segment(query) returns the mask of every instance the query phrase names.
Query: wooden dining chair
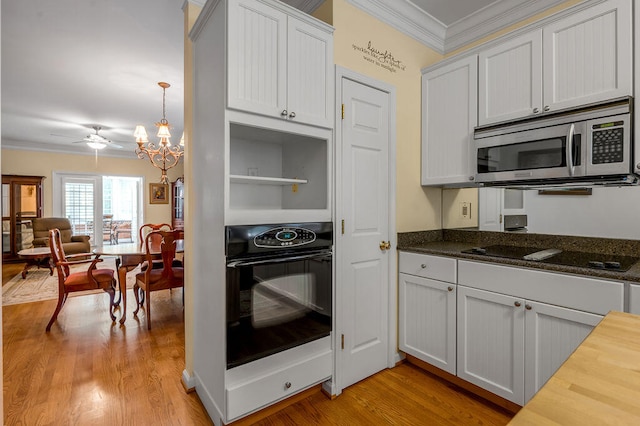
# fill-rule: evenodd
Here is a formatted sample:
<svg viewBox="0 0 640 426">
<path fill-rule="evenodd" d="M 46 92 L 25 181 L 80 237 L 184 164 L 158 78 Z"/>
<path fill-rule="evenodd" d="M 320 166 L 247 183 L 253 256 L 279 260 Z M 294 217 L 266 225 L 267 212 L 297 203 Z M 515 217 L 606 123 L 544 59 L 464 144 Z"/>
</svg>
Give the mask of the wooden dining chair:
<svg viewBox="0 0 640 426">
<path fill-rule="evenodd" d="M 82 253 L 66 256 L 63 248 L 60 230 L 56 228 L 49 230 L 50 241 L 51 261 L 56 266 L 59 288 L 59 294 L 57 306 L 45 330 L 49 332 L 52 325 L 56 320 L 59 313 L 66 300 L 69 293 L 90 290 L 101 289 L 108 293 L 110 298 L 109 313 L 113 322 L 116 318 L 113 312 L 115 307 L 114 300 L 116 284 L 113 269 L 97 269 L 96 265 L 104 260 L 97 257 L 89 258 L 95 256 L 91 253 Z M 87 271 L 70 273 L 70 266 L 83 264 L 90 264 Z M 75 258 L 82 258 L 82 260 L 71 260 Z"/>
<path fill-rule="evenodd" d="M 140 247 L 143 251 L 145 247 L 145 241 L 147 236 L 154 231 L 169 231 L 173 228 L 167 223 L 156 224 L 148 223 L 142 225 L 139 230 L 139 237 Z M 159 251 L 161 240 L 161 236 L 158 234 L 153 234 L 152 241 L 151 241 L 154 251 Z M 152 264 L 154 268 L 158 269 L 162 267 L 162 262 L 159 260 L 154 260 Z M 145 271 L 147 268 L 149 263 L 145 260 L 141 265 L 141 271 Z M 175 266 L 182 266 L 181 264 Z M 175 260 L 178 262 L 180 260 Z"/>
<path fill-rule="evenodd" d="M 153 261 L 160 253 L 162 268 L 147 268 L 146 270 L 136 274 L 136 282 L 133 287 L 134 295 L 136 299 L 136 308 L 132 315 L 137 316 L 140 307 L 144 305 L 146 300 L 146 316 L 147 328 L 151 330 L 151 323 L 150 294 L 154 291 L 184 287 L 184 270 L 182 266 L 175 266 L 174 262 L 176 254 L 176 242 L 184 238 L 184 230 L 173 230 L 169 231 L 153 231 L 148 234 L 145 239 L 145 243 L 146 261 L 151 265 Z M 158 252 L 155 248 L 154 243 L 157 239 L 161 240 Z"/>
<path fill-rule="evenodd" d="M 147 223 L 142 225 L 139 229 L 139 240 L 140 248 L 143 249 L 145 245 L 146 236 L 150 233 L 154 231 L 170 231 L 172 228 L 170 224 L 165 223 L 155 224 L 151 223 Z M 153 242 L 159 246 L 161 237 L 155 235 Z"/>
</svg>

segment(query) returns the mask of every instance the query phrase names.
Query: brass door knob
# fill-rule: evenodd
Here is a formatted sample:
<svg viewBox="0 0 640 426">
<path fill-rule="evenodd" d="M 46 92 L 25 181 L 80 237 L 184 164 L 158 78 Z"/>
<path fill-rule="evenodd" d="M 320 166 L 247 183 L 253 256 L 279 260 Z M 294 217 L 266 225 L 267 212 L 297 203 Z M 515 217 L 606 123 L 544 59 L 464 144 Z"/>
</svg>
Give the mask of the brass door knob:
<svg viewBox="0 0 640 426">
<path fill-rule="evenodd" d="M 391 245 L 389 241 L 381 241 L 379 245 L 379 246 L 382 251 L 389 250 L 391 247 Z"/>
</svg>

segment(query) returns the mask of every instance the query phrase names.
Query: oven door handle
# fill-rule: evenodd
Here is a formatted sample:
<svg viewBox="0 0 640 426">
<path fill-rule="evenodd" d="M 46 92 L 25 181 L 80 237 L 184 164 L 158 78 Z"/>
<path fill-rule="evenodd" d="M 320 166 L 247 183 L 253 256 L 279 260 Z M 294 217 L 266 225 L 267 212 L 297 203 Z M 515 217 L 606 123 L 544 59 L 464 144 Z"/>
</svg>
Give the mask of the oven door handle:
<svg viewBox="0 0 640 426">
<path fill-rule="evenodd" d="M 570 177 L 574 176 L 575 169 L 573 155 L 573 150 L 575 131 L 575 125 L 573 122 L 570 126 L 567 137 L 566 150 L 566 155 L 568 172 Z"/>
<path fill-rule="evenodd" d="M 248 266 L 262 265 L 265 264 L 284 263 L 301 260 L 312 259 L 320 259 L 324 258 L 331 257 L 331 252 L 327 252 L 323 253 L 316 253 L 304 255 L 281 257 L 283 258 L 275 258 L 262 260 L 244 261 L 241 260 L 227 263 L 227 267 L 232 268 Z"/>
</svg>

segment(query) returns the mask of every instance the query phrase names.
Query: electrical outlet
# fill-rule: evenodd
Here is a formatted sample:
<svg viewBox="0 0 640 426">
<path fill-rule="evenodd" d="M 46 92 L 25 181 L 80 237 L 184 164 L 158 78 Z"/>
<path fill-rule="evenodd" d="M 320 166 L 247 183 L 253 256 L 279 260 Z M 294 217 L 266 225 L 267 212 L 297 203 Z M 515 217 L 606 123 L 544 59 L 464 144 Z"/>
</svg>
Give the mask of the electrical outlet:
<svg viewBox="0 0 640 426">
<path fill-rule="evenodd" d="M 460 203 L 460 217 L 461 219 L 470 220 L 472 219 L 471 206 L 472 206 L 471 202 L 465 201 L 461 202 Z"/>
</svg>

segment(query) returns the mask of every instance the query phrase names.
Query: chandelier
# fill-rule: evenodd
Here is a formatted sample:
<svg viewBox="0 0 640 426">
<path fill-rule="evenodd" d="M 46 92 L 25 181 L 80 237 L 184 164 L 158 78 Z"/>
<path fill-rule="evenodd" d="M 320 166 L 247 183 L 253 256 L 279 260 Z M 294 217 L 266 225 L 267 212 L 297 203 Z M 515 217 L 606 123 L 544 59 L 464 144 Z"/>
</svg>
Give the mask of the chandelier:
<svg viewBox="0 0 640 426">
<path fill-rule="evenodd" d="M 157 83 L 163 90 L 163 115 L 161 121 L 154 124 L 158 127 L 157 136 L 160 140 L 157 147 L 154 143 L 149 141 L 145 127 L 142 125 L 137 125 L 134 134 L 138 147 L 134 150 L 140 160 L 146 156 L 154 167 L 161 169 L 162 173 L 160 182 L 166 185 L 169 181 L 166 172 L 169 169 L 177 165 L 183 154 L 184 139 L 182 137 L 179 145 L 172 146 L 169 140 L 171 136 L 169 129 L 170 125 L 166 119 L 166 108 L 165 101 L 166 89 L 170 87 L 170 83 L 162 82 Z"/>
</svg>

